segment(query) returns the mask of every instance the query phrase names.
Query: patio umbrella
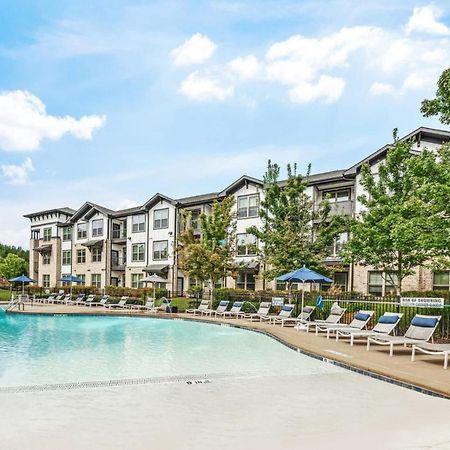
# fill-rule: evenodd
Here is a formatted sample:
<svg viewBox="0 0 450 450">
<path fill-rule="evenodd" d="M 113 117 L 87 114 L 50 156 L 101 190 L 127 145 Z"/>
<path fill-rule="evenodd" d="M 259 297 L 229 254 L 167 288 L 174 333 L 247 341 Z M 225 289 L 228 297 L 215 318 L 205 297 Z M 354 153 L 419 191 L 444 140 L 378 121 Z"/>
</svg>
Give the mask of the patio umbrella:
<svg viewBox="0 0 450 450">
<path fill-rule="evenodd" d="M 301 268 L 278 277 L 277 280 L 286 282 L 290 283 L 295 282 L 302 282 L 302 301 L 301 312 L 303 311 L 304 303 L 304 288 L 305 283 L 313 283 L 324 282 L 331 283 L 332 281 L 331 279 L 319 273 L 305 267 Z"/>
<path fill-rule="evenodd" d="M 24 287 L 25 283 L 33 282 L 36 281 L 32 279 L 25 275 L 21 275 L 21 276 L 14 278 L 13 278 L 8 281 L 13 282 L 21 282 L 22 284 L 22 294 L 24 294 Z"/>
<path fill-rule="evenodd" d="M 154 274 L 152 275 L 151 275 L 140 280 L 143 281 L 141 282 L 147 283 L 149 282 L 153 284 L 153 298 L 156 299 L 156 283 L 167 283 L 168 280 L 161 277 L 155 274 Z"/>
<path fill-rule="evenodd" d="M 74 282 L 77 283 L 81 283 L 83 280 L 80 278 L 74 275 L 65 275 L 58 281 L 66 282 L 70 283 L 70 295 L 72 295 L 72 287 Z"/>
</svg>

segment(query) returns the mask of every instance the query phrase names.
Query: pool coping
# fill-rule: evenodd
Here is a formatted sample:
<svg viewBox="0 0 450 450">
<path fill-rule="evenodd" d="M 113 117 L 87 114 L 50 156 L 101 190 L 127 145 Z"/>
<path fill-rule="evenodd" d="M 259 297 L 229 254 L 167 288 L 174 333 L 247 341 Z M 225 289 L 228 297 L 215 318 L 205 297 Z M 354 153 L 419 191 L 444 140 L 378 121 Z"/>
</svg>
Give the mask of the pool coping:
<svg viewBox="0 0 450 450">
<path fill-rule="evenodd" d="M 238 323 L 223 321 L 219 319 L 213 320 L 197 317 L 193 317 L 177 314 L 173 314 L 165 316 L 159 314 L 147 315 L 129 312 L 125 314 L 119 311 L 105 313 L 90 311 L 85 313 L 81 312 L 52 312 L 8 311 L 7 314 L 25 315 L 58 316 L 124 317 L 148 318 L 153 319 L 188 321 L 200 323 L 206 323 L 218 326 L 227 326 L 254 332 L 267 336 L 277 341 L 292 350 L 304 355 L 326 363 L 332 364 L 338 367 L 363 375 L 420 393 L 434 397 L 450 400 L 450 394 L 412 383 L 408 381 L 354 365 L 326 356 L 305 349 L 293 344 L 266 330 Z"/>
</svg>

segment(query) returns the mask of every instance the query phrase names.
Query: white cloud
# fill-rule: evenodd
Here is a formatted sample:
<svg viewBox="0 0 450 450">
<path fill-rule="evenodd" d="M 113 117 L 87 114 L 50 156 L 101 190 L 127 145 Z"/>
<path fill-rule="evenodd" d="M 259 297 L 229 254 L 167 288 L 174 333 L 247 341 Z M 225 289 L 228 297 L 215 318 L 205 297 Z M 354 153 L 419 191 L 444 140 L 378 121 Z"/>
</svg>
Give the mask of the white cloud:
<svg viewBox="0 0 450 450">
<path fill-rule="evenodd" d="M 332 77 L 323 74 L 316 83 L 307 83 L 307 82 L 299 84 L 295 87 L 289 90 L 289 97 L 292 102 L 304 104 L 320 100 L 326 103 L 333 103 L 341 96 L 345 86 L 345 82 L 342 78 Z"/>
<path fill-rule="evenodd" d="M 254 55 L 247 55 L 249 56 L 235 58 L 227 64 L 231 69 L 234 72 L 241 78 L 246 80 L 254 78 L 259 72 L 261 68 L 261 65 L 258 60 Z"/>
<path fill-rule="evenodd" d="M 291 87 L 288 94 L 292 102 L 306 103 L 319 100 L 331 103 L 335 101 L 341 96 L 345 86 L 345 81 L 341 76 L 337 77 L 332 73 L 337 70 L 343 70 L 349 66 L 349 60 L 355 52 L 372 48 L 380 38 L 382 33 L 379 28 L 366 26 L 345 27 L 336 32 L 320 38 L 310 38 L 300 35 L 295 35 L 283 41 L 272 44 L 266 54 L 266 72 L 268 79 Z"/>
<path fill-rule="evenodd" d="M 413 13 L 408 22 L 405 28 L 406 33 L 409 34 L 416 32 L 427 33 L 437 35 L 443 35 L 447 36 L 450 35 L 450 28 L 438 20 L 442 17 L 442 10 L 433 5 L 426 5 L 428 6 L 416 7 L 413 9 Z"/>
<path fill-rule="evenodd" d="M 370 93 L 374 95 L 381 95 L 394 94 L 395 92 L 395 87 L 392 85 L 388 83 L 380 82 L 374 82 L 371 86 L 369 90 Z"/>
<path fill-rule="evenodd" d="M 172 49 L 171 55 L 175 66 L 184 66 L 200 64 L 209 59 L 213 54 L 217 47 L 215 43 L 206 36 L 199 33 L 196 33 L 181 45 L 173 50 Z"/>
<path fill-rule="evenodd" d="M 29 151 L 38 149 L 43 139 L 58 140 L 66 134 L 70 134 L 79 139 L 90 140 L 94 131 L 105 124 L 105 116 L 92 115 L 82 117 L 78 120 L 70 116 L 59 117 L 47 114 L 45 105 L 39 98 L 26 91 L 17 90 L 0 93 L 0 149 L 7 151 Z"/>
<path fill-rule="evenodd" d="M 27 157 L 21 165 L 1 165 L 1 169 L 3 176 L 7 179 L 10 184 L 17 186 L 22 186 L 28 183 L 28 176 L 30 172 L 34 170 L 31 158 Z"/>
<path fill-rule="evenodd" d="M 217 100 L 222 101 L 234 95 L 234 89 L 232 85 L 225 86 L 217 79 L 209 75 L 203 75 L 196 71 L 189 75 L 181 84 L 179 92 L 191 100 L 198 101 L 202 101 Z"/>
</svg>

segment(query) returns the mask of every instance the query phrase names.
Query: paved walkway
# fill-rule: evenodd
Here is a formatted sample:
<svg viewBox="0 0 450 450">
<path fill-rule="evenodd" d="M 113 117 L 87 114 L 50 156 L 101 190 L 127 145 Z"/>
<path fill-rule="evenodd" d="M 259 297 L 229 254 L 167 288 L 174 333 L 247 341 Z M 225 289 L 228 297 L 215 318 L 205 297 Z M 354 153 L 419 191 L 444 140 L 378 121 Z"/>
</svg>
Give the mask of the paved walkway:
<svg viewBox="0 0 450 450">
<path fill-rule="evenodd" d="M 361 341 L 352 347 L 345 341 L 337 342 L 333 339 L 327 340 L 325 336 L 317 336 L 313 333 L 298 332 L 291 327 L 284 327 L 245 320 L 205 318 L 196 315 L 194 319 L 238 325 L 242 327 L 264 331 L 289 344 L 304 351 L 343 363 L 354 368 L 364 370 L 429 390 L 450 397 L 450 370 L 444 370 L 442 357 L 418 355 L 416 362 L 411 362 L 411 349 L 400 347 L 395 349 L 394 357 L 390 358 L 386 347 L 372 346 L 370 352 L 366 351 L 365 342 Z M 194 316 L 189 314 L 141 313 L 134 310 L 111 310 L 101 307 L 94 308 L 80 306 L 50 305 L 36 304 L 32 306 L 26 304 L 24 313 L 63 314 L 93 314 L 130 315 L 166 318 L 174 317 L 192 319 Z"/>
</svg>

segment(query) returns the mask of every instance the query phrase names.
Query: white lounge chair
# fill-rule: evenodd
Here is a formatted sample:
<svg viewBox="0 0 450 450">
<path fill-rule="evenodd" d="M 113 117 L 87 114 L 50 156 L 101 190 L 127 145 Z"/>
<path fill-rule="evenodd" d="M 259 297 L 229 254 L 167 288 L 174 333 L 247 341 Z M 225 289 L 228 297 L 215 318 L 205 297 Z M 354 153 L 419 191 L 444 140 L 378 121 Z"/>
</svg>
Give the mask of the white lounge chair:
<svg viewBox="0 0 450 450">
<path fill-rule="evenodd" d="M 238 317 L 243 306 L 244 302 L 240 301 L 235 301 L 232 306 L 231 310 L 229 311 L 225 311 L 227 310 L 220 312 L 216 311 L 215 316 L 220 316 L 224 318 L 229 317 L 229 318 Z"/>
<path fill-rule="evenodd" d="M 85 294 L 80 294 L 76 297 L 78 298 L 66 300 L 66 305 L 71 304 L 75 304 L 75 305 L 79 304 L 83 304 L 85 296 Z"/>
<path fill-rule="evenodd" d="M 157 308 L 155 306 L 155 299 L 151 297 L 147 297 L 146 303 L 143 305 L 131 305 L 131 309 L 135 309 L 147 311 L 152 312 L 156 312 L 157 310 Z"/>
<path fill-rule="evenodd" d="M 268 316 L 271 306 L 271 302 L 261 302 L 257 312 L 255 313 L 248 313 L 243 315 L 243 318 L 248 319 L 250 319 L 250 321 L 260 321 L 260 318 L 264 316 Z"/>
<path fill-rule="evenodd" d="M 54 300 L 57 296 L 57 294 L 53 293 L 44 298 L 40 298 L 38 301 L 38 302 L 43 303 L 53 303 Z"/>
<path fill-rule="evenodd" d="M 65 295 L 60 293 L 50 301 L 47 303 L 54 303 L 52 304 L 58 303 L 62 303 L 64 300 Z"/>
<path fill-rule="evenodd" d="M 328 325 L 334 325 L 338 323 L 346 312 L 346 308 L 341 308 L 337 303 L 333 303 L 329 316 L 324 320 L 317 320 L 309 322 L 302 323 L 298 323 L 295 327 L 297 331 L 304 330 L 308 333 L 311 328 L 315 328 L 320 327 L 324 328 Z"/>
<path fill-rule="evenodd" d="M 203 311 L 208 311 L 210 302 L 209 300 L 202 300 L 199 305 L 198 308 L 194 308 L 188 309 L 184 312 L 189 313 L 196 315 L 197 313 L 202 314 Z"/>
<path fill-rule="evenodd" d="M 80 305 L 86 305 L 94 301 L 95 301 L 95 296 L 94 294 L 89 294 L 85 300 L 84 299 L 80 300 L 76 299 L 75 304 Z"/>
<path fill-rule="evenodd" d="M 216 309 L 216 310 L 209 309 L 201 313 L 202 315 L 211 316 L 214 314 L 220 313 L 226 311 L 227 307 L 228 307 L 229 301 L 222 300 L 224 301 L 220 301 Z"/>
<path fill-rule="evenodd" d="M 126 304 L 129 298 L 128 296 L 122 296 L 118 303 L 113 303 L 105 304 L 105 307 L 111 309 L 117 309 L 115 308 L 124 309 L 130 309 L 130 305 L 128 305 Z"/>
<path fill-rule="evenodd" d="M 411 360 L 415 362 L 415 356 L 417 351 L 429 355 L 444 355 L 444 369 L 448 369 L 448 362 L 450 351 L 450 344 L 444 344 L 424 343 L 419 344 L 414 344 L 412 347 L 412 355 Z"/>
<path fill-rule="evenodd" d="M 389 335 L 393 332 L 400 322 L 400 321 L 404 313 L 385 312 L 379 319 L 375 327 L 371 330 L 361 330 L 349 329 L 343 328 L 336 330 L 336 341 L 338 341 L 340 337 L 345 338 L 350 338 L 350 345 L 353 346 L 355 338 L 365 338 L 371 336 L 378 336 Z"/>
<path fill-rule="evenodd" d="M 279 321 L 284 318 L 289 318 L 291 315 L 294 309 L 295 305 L 293 304 L 286 304 L 281 307 L 281 310 L 277 316 L 271 316 L 269 315 L 260 317 L 260 322 L 268 321 L 273 324 L 275 320 L 279 320 Z"/>
<path fill-rule="evenodd" d="M 316 327 L 316 335 L 320 329 L 320 331 L 326 331 L 327 339 L 329 339 L 331 333 L 335 333 L 339 330 L 359 330 L 367 329 L 367 326 L 373 315 L 375 311 L 367 310 L 359 310 L 355 315 L 352 321 L 348 325 L 339 323 L 331 326 L 327 326 L 324 328 L 320 327 Z"/>
<path fill-rule="evenodd" d="M 88 303 L 86 303 L 86 306 L 92 307 L 103 306 L 103 307 L 107 305 L 110 297 L 109 295 L 105 295 L 99 300 L 101 301 L 92 301 Z"/>
<path fill-rule="evenodd" d="M 301 313 L 296 317 L 281 317 L 276 316 L 272 318 L 273 322 L 273 323 L 278 324 L 276 323 L 281 323 L 282 327 L 292 324 L 294 326 L 299 323 L 303 323 L 307 322 L 310 318 L 315 308 L 314 306 L 304 306 L 304 307 Z"/>
<path fill-rule="evenodd" d="M 167 312 L 167 310 L 168 308 L 170 313 L 171 311 L 171 300 L 166 298 L 167 297 L 162 297 L 161 300 L 161 304 L 157 309 L 157 310 L 165 312 Z"/>
<path fill-rule="evenodd" d="M 439 323 L 441 316 L 433 316 L 419 315 L 417 314 L 412 320 L 410 325 L 404 336 L 392 336 L 388 335 L 384 336 L 369 336 L 367 340 L 367 351 L 369 351 L 371 343 L 389 347 L 390 349 L 389 356 L 393 357 L 394 346 L 399 345 L 408 346 L 406 345 L 420 344 L 430 340 Z"/>
</svg>

